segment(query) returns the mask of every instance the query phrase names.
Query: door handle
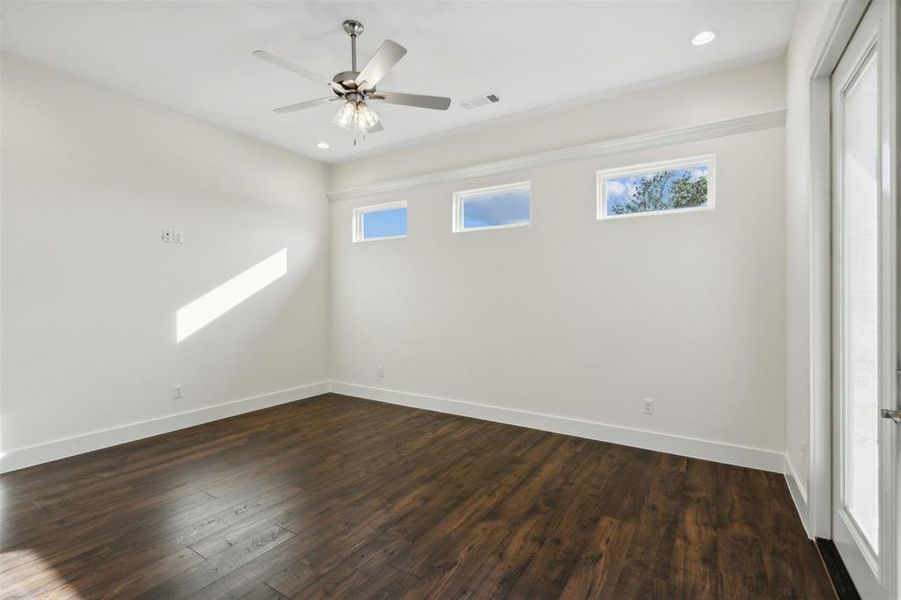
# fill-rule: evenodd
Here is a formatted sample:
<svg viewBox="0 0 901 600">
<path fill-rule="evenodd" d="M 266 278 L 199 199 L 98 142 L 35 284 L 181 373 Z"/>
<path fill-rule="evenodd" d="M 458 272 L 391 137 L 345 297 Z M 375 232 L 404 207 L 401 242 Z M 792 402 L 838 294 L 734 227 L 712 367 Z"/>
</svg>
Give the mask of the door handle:
<svg viewBox="0 0 901 600">
<path fill-rule="evenodd" d="M 901 424 L 901 410 L 881 409 L 881 417 L 892 420 L 895 424 Z M 896 375 L 901 379 L 901 367 L 896 370 Z"/>
</svg>

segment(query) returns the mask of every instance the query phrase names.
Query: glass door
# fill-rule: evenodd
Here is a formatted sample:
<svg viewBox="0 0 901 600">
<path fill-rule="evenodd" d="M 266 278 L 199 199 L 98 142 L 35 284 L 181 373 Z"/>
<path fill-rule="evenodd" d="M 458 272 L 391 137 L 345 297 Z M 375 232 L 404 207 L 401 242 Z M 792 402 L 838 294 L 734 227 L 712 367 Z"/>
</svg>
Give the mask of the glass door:
<svg viewBox="0 0 901 600">
<path fill-rule="evenodd" d="M 863 598 L 893 598 L 896 583 L 897 495 L 895 488 L 897 457 L 896 424 L 881 413 L 897 407 L 895 329 L 897 311 L 895 287 L 897 263 L 895 203 L 887 160 L 897 156 L 884 144 L 891 139 L 892 118 L 885 108 L 893 100 L 886 85 L 896 79 L 887 72 L 885 39 L 890 11 L 887 2 L 875 1 L 870 5 L 832 77 L 834 235 L 833 240 L 834 282 L 834 362 L 833 503 L 832 518 L 833 540 Z"/>
</svg>

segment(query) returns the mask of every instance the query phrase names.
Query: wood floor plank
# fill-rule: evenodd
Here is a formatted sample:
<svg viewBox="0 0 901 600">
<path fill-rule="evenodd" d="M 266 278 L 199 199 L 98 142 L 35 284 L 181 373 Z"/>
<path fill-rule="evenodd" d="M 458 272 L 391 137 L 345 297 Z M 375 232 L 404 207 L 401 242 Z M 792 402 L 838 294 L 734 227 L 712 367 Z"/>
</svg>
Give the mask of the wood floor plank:
<svg viewBox="0 0 901 600">
<path fill-rule="evenodd" d="M 635 527 L 630 523 L 625 523 L 609 517 L 603 517 L 598 520 L 595 528 L 588 537 L 588 541 L 581 551 L 567 580 L 561 598 L 591 598 L 611 596 L 625 561 L 625 554 L 630 546 Z"/>
<path fill-rule="evenodd" d="M 720 597 L 728 593 L 744 598 L 762 598 L 769 597 L 769 587 L 763 564 L 762 550 L 756 537 L 727 530 L 719 530 L 717 538 L 717 549 Z"/>
<path fill-rule="evenodd" d="M 255 530 L 246 532 L 226 550 L 186 571 L 173 575 L 169 574 L 162 582 L 133 597 L 149 600 L 163 598 L 174 600 L 187 597 L 208 586 L 249 561 L 271 551 L 295 535 L 276 525 L 267 524 Z"/>
<path fill-rule="evenodd" d="M 240 596 L 240 600 L 290 600 L 289 598 L 276 590 L 264 584 L 260 584 L 255 586 L 247 593 Z M 199 597 L 229 597 L 227 596 L 211 596 L 203 594 Z"/>
<path fill-rule="evenodd" d="M 831 598 L 833 591 L 812 544 L 806 537 L 782 476 L 769 473 L 483 421 L 328 394 L 0 476 L 0 598 L 246 598 L 252 600 L 284 600 L 288 598 L 655 598 Z"/>
</svg>

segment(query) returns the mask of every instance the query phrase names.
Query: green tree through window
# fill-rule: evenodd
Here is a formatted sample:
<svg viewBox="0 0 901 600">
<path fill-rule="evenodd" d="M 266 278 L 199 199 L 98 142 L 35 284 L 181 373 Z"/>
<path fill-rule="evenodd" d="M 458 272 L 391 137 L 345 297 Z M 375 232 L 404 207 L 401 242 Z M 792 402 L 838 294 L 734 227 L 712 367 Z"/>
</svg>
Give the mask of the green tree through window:
<svg viewBox="0 0 901 600">
<path fill-rule="evenodd" d="M 707 174 L 695 175 L 685 170 L 666 170 L 633 178 L 629 187 L 620 200 L 609 206 L 609 213 L 618 215 L 704 206 L 707 202 Z"/>
</svg>

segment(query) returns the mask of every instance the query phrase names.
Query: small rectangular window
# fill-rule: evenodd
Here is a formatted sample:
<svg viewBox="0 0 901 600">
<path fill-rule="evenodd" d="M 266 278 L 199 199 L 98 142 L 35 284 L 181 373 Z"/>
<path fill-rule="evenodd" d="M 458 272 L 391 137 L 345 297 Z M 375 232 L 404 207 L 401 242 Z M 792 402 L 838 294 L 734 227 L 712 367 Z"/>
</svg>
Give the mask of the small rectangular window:
<svg viewBox="0 0 901 600">
<path fill-rule="evenodd" d="M 362 207 L 354 209 L 353 218 L 353 242 L 401 238 L 407 236 L 407 205 L 405 201 Z"/>
<path fill-rule="evenodd" d="M 714 156 L 699 157 L 605 170 L 598 172 L 598 195 L 597 218 L 603 219 L 673 211 L 685 211 L 711 209 L 714 203 Z"/>
<path fill-rule="evenodd" d="M 517 227 L 529 225 L 531 204 L 530 182 L 519 183 L 469 190 L 455 193 L 453 199 L 453 207 L 454 213 L 453 232 Z"/>
</svg>

